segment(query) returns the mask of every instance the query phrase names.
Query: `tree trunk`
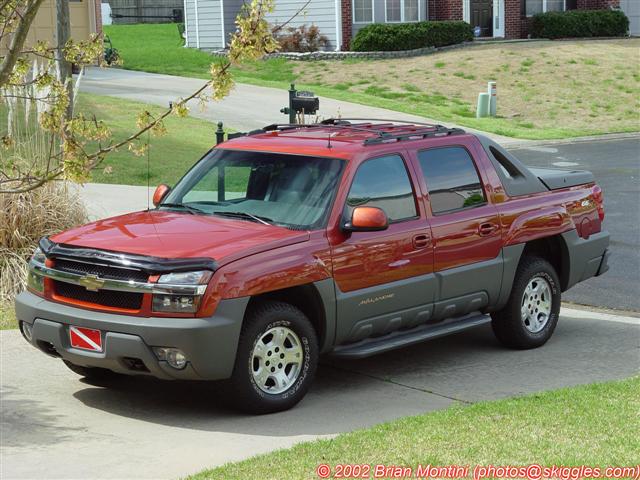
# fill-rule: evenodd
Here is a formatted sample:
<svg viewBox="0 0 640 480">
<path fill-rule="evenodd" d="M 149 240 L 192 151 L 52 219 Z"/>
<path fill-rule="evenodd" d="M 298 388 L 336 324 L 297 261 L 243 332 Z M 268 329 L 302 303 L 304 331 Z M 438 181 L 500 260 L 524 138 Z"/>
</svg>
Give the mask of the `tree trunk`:
<svg viewBox="0 0 640 480">
<path fill-rule="evenodd" d="M 56 0 L 56 16 L 57 20 L 56 29 L 56 60 L 58 64 L 59 73 L 61 82 L 65 83 L 69 96 L 69 103 L 67 109 L 67 119 L 71 119 L 73 115 L 73 90 L 72 67 L 71 63 L 64 58 L 64 47 L 71 36 L 70 21 L 69 0 Z"/>
</svg>

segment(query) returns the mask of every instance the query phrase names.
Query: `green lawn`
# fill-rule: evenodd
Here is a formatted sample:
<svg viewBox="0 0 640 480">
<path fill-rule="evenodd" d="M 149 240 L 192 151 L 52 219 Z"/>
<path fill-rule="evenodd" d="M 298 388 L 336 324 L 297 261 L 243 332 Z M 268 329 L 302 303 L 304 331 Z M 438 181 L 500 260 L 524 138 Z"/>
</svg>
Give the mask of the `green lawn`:
<svg viewBox="0 0 640 480">
<path fill-rule="evenodd" d="M 150 136 L 150 183 L 152 187 L 160 183 L 174 184 L 186 171 L 194 163 L 215 144 L 215 124 L 191 117 L 181 118 L 170 116 L 165 122 L 168 131 L 167 135 L 160 137 Z M 137 112 L 146 109 L 153 113 L 161 112 L 161 108 L 142 103 L 134 102 L 111 97 L 85 94 L 80 94 L 77 109 L 86 114 L 94 114 L 100 119 L 106 122 L 112 130 L 114 141 L 123 138 L 136 131 L 136 120 Z M 90 182 L 137 185 L 147 185 L 147 158 L 135 156 L 125 148 L 107 156 L 105 160 L 92 175 Z M 105 173 L 105 167 L 110 167 L 112 173 Z M 148 140 L 146 135 L 143 140 Z"/>
<path fill-rule="evenodd" d="M 14 308 L 12 303 L 7 304 L 0 304 L 0 330 L 10 329 L 17 328 L 17 322 L 15 316 Z"/>
<path fill-rule="evenodd" d="M 448 51 L 421 57 L 391 60 L 327 62 L 292 62 L 276 58 L 233 69 L 237 82 L 287 89 L 290 82 L 296 82 L 298 88 L 310 89 L 320 95 L 419 115 L 508 136 L 530 139 L 552 139 L 604 133 L 640 131 L 640 72 L 637 61 L 640 39 L 601 40 L 494 44 Z M 183 47 L 174 24 L 158 25 L 109 26 L 105 28 L 123 57 L 123 68 L 203 78 L 207 78 L 208 64 L 214 59 L 206 53 Z M 474 118 L 477 93 L 485 90 L 488 79 L 498 81 L 499 118 L 479 119 Z M 325 112 L 330 117 L 338 112 Z"/>
<path fill-rule="evenodd" d="M 409 466 L 415 468 L 419 464 L 444 466 L 453 464 L 468 465 L 525 465 L 535 463 L 545 466 L 560 465 L 618 466 L 640 464 L 640 376 L 627 380 L 569 388 L 518 398 L 453 407 L 419 416 L 404 418 L 367 429 L 341 435 L 334 439 L 302 443 L 294 447 L 205 471 L 188 478 L 192 480 L 219 479 L 316 479 L 315 470 L 318 464 L 376 464 Z"/>
</svg>

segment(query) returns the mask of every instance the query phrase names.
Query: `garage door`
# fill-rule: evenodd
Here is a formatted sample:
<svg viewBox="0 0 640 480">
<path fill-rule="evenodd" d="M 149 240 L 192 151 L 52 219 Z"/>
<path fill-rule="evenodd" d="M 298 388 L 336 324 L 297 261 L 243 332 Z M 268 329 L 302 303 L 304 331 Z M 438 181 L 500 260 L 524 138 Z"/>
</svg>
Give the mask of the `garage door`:
<svg viewBox="0 0 640 480">
<path fill-rule="evenodd" d="M 630 27 L 629 27 L 631 35 L 640 36 L 640 0 L 620 0 L 620 7 L 625 13 L 629 19 L 630 23 Z"/>
</svg>

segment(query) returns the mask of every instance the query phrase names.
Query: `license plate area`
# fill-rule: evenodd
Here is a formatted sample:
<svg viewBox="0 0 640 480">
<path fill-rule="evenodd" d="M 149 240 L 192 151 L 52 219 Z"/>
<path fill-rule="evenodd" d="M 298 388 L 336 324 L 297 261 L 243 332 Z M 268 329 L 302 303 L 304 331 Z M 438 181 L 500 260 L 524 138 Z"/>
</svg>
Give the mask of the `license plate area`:
<svg viewBox="0 0 640 480">
<path fill-rule="evenodd" d="M 100 330 L 70 325 L 69 328 L 70 343 L 73 348 L 95 352 L 103 352 L 102 333 Z"/>
</svg>

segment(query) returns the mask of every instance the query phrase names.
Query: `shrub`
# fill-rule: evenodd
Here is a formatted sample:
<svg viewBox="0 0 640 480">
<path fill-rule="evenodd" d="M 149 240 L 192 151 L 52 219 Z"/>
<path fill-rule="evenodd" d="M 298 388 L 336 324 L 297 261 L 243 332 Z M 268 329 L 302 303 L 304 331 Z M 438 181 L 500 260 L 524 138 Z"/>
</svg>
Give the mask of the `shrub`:
<svg viewBox="0 0 640 480">
<path fill-rule="evenodd" d="M 309 28 L 305 25 L 297 27 L 288 27 L 283 34 L 276 34 L 276 39 L 280 45 L 280 50 L 284 52 L 312 52 L 317 51 L 328 46 L 329 42 L 328 38 L 320 33 L 319 27 L 312 24 Z"/>
<path fill-rule="evenodd" d="M 0 302 L 9 301 L 24 288 L 26 277 L 28 259 L 35 249 L 40 238 L 87 222 L 87 213 L 76 187 L 70 187 L 63 183 L 54 181 L 32 191 L 20 194 L 5 194 L 0 196 Z"/>
<path fill-rule="evenodd" d="M 534 38 L 547 38 L 551 39 L 589 37 L 614 37 L 627 35 L 629 26 L 629 20 L 623 12 L 618 10 L 571 10 L 564 12 L 550 12 L 533 15 L 530 35 Z"/>
<path fill-rule="evenodd" d="M 359 30 L 351 44 L 351 51 L 391 51 L 408 50 L 429 47 L 437 47 L 461 43 L 473 40 L 473 29 L 468 23 L 461 21 L 424 21 L 426 22 L 391 24 L 370 24 Z"/>
</svg>

